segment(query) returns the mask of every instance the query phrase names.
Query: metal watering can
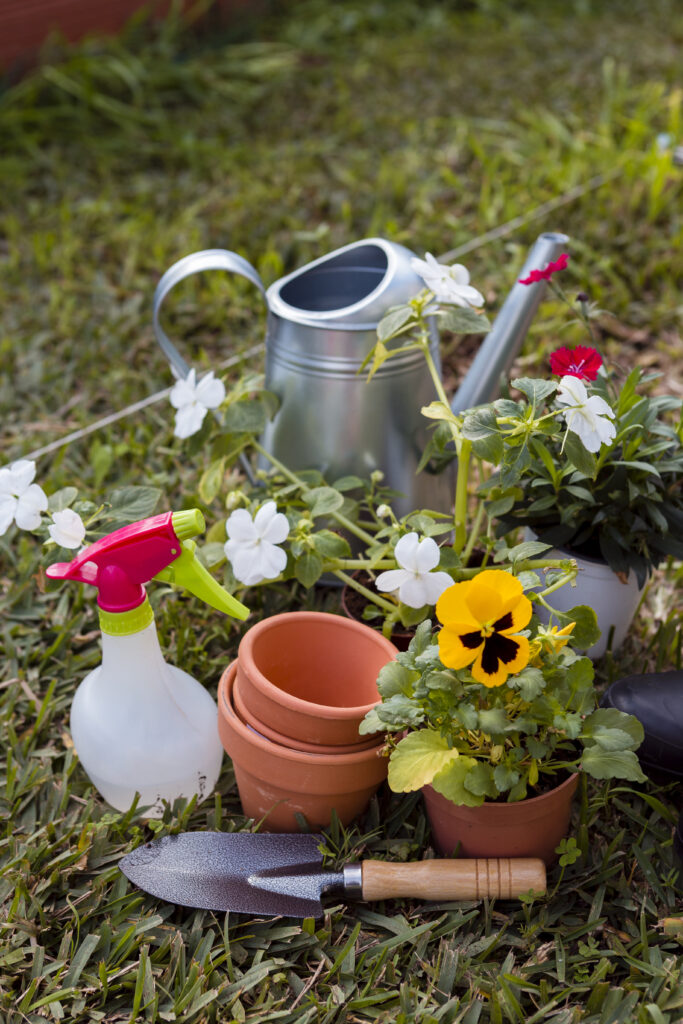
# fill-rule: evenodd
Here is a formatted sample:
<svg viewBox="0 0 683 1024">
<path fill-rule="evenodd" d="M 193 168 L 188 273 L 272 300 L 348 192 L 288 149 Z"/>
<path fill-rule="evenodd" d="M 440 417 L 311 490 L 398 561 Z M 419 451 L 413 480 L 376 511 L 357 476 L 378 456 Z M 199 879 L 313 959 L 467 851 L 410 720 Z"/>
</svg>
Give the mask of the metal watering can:
<svg viewBox="0 0 683 1024">
<path fill-rule="evenodd" d="M 415 254 L 403 246 L 380 238 L 369 238 L 341 247 L 273 283 L 267 291 L 253 265 L 236 253 L 221 249 L 205 250 L 188 255 L 171 266 L 161 278 L 154 294 L 154 326 L 156 337 L 175 372 L 185 378 L 189 368 L 159 323 L 163 300 L 178 282 L 200 271 L 221 270 L 239 274 L 253 283 L 264 297 L 268 312 L 266 335 L 265 385 L 280 397 L 280 408 L 267 427 L 261 444 L 292 470 L 318 468 L 330 483 L 349 475 L 367 477 L 377 468 L 384 472 L 384 483 L 402 495 L 393 503 L 398 515 L 420 508 L 449 510 L 453 493 L 451 472 L 416 471 L 428 435 L 428 424 L 419 410 L 437 397 L 421 352 L 402 353 L 385 363 L 369 382 L 358 371 L 376 340 L 377 324 L 391 307 L 407 302 L 425 286 L 409 263 Z M 502 375 L 516 356 L 543 293 L 543 283 L 526 287 L 515 284 L 454 399 L 453 408 L 457 411 L 494 398 Z M 551 233 L 539 236 L 518 277 L 556 258 L 568 240 L 566 235 Z M 431 330 L 431 355 L 440 370 L 438 333 Z"/>
</svg>

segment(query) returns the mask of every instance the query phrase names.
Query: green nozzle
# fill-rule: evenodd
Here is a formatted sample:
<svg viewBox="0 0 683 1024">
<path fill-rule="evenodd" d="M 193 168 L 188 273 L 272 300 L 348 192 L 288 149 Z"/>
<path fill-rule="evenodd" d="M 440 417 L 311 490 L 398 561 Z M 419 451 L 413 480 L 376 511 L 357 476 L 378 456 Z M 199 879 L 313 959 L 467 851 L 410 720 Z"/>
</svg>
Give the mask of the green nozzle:
<svg viewBox="0 0 683 1024">
<path fill-rule="evenodd" d="M 203 532 L 205 528 L 205 521 L 200 509 L 194 509 L 179 511 L 172 513 L 172 526 L 178 540 L 181 541 L 194 537 Z"/>
</svg>

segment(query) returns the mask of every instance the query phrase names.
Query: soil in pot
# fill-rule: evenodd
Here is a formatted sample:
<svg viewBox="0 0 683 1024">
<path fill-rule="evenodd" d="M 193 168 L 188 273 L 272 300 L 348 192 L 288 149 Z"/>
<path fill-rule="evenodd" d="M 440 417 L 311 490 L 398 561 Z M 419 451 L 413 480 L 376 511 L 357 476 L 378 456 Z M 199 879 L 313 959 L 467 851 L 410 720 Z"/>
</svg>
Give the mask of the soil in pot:
<svg viewBox="0 0 683 1024">
<path fill-rule="evenodd" d="M 458 845 L 461 857 L 541 857 L 548 866 L 555 861 L 555 848 L 568 832 L 571 816 L 571 804 L 578 782 L 578 774 L 572 774 L 559 785 L 537 796 L 513 803 L 492 801 L 486 801 L 478 807 L 455 805 L 428 785 L 422 790 L 436 848 L 443 856 L 451 856 Z"/>
</svg>

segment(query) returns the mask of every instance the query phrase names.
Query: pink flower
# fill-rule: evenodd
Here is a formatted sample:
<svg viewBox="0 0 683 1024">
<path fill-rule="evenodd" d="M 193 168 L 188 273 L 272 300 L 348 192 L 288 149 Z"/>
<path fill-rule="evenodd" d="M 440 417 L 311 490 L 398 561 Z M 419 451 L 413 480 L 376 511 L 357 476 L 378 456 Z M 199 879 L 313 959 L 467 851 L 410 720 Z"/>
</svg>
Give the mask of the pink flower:
<svg viewBox="0 0 683 1024">
<path fill-rule="evenodd" d="M 562 253 L 556 261 L 551 261 L 542 269 L 536 269 L 532 270 L 527 278 L 519 279 L 519 284 L 528 285 L 545 280 L 550 280 L 553 274 L 559 271 L 566 269 L 568 262 L 570 256 L 566 253 Z"/>
<path fill-rule="evenodd" d="M 574 376 L 584 380 L 594 381 L 597 377 L 599 369 L 603 361 L 596 349 L 586 346 L 578 345 L 571 349 L 563 346 L 554 351 L 550 357 L 551 372 L 559 376 Z"/>
</svg>

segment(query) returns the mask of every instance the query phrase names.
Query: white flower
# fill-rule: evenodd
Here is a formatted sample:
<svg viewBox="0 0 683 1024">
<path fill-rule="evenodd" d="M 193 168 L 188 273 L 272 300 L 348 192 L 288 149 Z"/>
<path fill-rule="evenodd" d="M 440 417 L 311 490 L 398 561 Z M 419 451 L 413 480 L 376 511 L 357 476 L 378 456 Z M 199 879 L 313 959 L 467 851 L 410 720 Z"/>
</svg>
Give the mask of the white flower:
<svg viewBox="0 0 683 1024">
<path fill-rule="evenodd" d="M 439 549 L 433 538 L 425 538 L 419 541 L 417 532 L 412 532 L 401 537 L 395 547 L 395 558 L 401 568 L 383 572 L 376 578 L 376 586 L 378 590 L 389 592 L 398 590 L 398 597 L 401 602 L 413 608 L 420 608 L 426 605 L 433 605 L 447 588 L 452 585 L 453 581 L 450 575 L 443 571 L 431 572 L 439 563 Z"/>
<path fill-rule="evenodd" d="M 53 524 L 48 526 L 48 532 L 52 541 L 65 548 L 79 548 L 85 536 L 86 529 L 79 515 L 74 510 L 67 508 L 53 514 Z"/>
<path fill-rule="evenodd" d="M 603 443 L 610 444 L 616 436 L 616 426 L 610 421 L 615 415 L 609 405 L 599 396 L 588 397 L 585 385 L 578 377 L 567 375 L 561 379 L 556 396 L 557 403 L 569 407 L 562 411 L 568 429 L 576 433 L 587 450 L 594 453 L 598 451 Z"/>
<path fill-rule="evenodd" d="M 238 509 L 231 513 L 226 522 L 226 530 L 229 538 L 224 547 L 225 553 L 232 566 L 236 579 L 246 585 L 256 584 L 263 580 L 276 578 L 284 569 L 287 561 L 287 553 L 276 545 L 285 541 L 289 532 L 289 525 L 285 515 L 277 512 L 275 501 L 268 501 L 258 511 L 253 519 L 245 508 Z"/>
<path fill-rule="evenodd" d="M 469 272 L 464 265 L 458 264 L 447 266 L 438 263 L 436 259 L 429 253 L 425 253 L 425 260 L 411 259 L 411 265 L 417 274 L 422 277 L 426 285 L 434 294 L 437 301 L 462 307 L 478 308 L 483 306 L 485 300 L 482 294 L 469 284 L 470 278 Z"/>
<path fill-rule="evenodd" d="M 0 469 L 0 536 L 5 533 L 13 520 L 20 529 L 32 530 L 40 526 L 41 512 L 48 510 L 48 500 L 42 488 L 33 482 L 36 470 L 36 463 L 28 460 L 17 460 L 9 466 Z"/>
<path fill-rule="evenodd" d="M 176 410 L 174 433 L 176 437 L 183 439 L 190 437 L 200 429 L 207 411 L 218 407 L 225 399 L 225 388 L 222 381 L 214 378 L 213 371 L 209 372 L 196 384 L 195 369 L 191 369 L 185 379 L 179 379 L 172 389 L 170 395 L 171 403 Z"/>
</svg>

